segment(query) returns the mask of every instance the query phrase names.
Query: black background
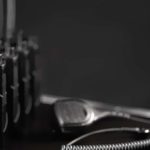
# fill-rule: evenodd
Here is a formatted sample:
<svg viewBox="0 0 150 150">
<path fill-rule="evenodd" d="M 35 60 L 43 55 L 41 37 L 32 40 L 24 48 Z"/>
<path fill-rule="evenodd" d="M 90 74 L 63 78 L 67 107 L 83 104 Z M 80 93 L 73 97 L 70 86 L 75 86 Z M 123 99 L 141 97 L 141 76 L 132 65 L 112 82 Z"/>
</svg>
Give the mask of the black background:
<svg viewBox="0 0 150 150">
<path fill-rule="evenodd" d="M 150 61 L 149 57 L 150 45 L 150 8 L 149 1 L 129 0 L 131 1 L 109 0 L 85 1 L 81 0 L 77 1 L 61 0 L 17 0 L 17 30 L 24 29 L 25 33 L 38 36 L 39 38 L 40 49 L 38 59 L 38 65 L 42 92 L 51 94 L 82 97 L 90 98 L 112 103 L 125 105 L 146 107 L 150 108 L 150 104 L 149 100 L 150 96 Z M 106 97 L 105 101 L 102 97 Z"/>
</svg>

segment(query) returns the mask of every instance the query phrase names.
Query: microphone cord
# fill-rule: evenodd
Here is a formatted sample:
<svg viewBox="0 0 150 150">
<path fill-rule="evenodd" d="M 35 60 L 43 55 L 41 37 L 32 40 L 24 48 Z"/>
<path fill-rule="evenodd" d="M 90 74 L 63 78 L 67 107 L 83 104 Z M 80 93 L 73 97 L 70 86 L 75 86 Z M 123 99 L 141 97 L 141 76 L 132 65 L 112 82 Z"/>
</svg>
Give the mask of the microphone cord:
<svg viewBox="0 0 150 150">
<path fill-rule="evenodd" d="M 62 146 L 61 150 L 141 150 L 150 149 L 150 130 L 138 127 L 135 128 L 131 127 L 121 127 L 119 128 L 114 128 L 102 129 L 90 132 L 83 135 L 75 139 L 67 144 Z M 95 135 L 98 134 L 104 133 L 108 133 L 111 132 L 115 132 L 130 133 L 137 134 L 146 137 L 146 138 L 139 140 L 135 140 L 135 141 L 120 143 L 112 144 L 108 144 L 86 145 L 76 145 L 76 143 L 81 141 L 82 140 Z M 134 116 L 126 115 L 124 115 L 120 114 L 120 118 L 122 118 L 129 119 L 129 120 L 138 122 L 148 124 L 150 125 L 150 121 L 147 119 L 142 118 Z"/>
<path fill-rule="evenodd" d="M 147 136 L 150 136 L 150 131 L 149 129 L 137 128 L 122 127 L 120 128 L 114 128 L 104 129 L 93 131 L 89 133 L 83 135 L 70 142 L 66 145 L 63 145 L 61 149 L 62 150 L 144 150 L 150 148 L 150 138 Z M 103 133 L 107 133 L 110 132 L 120 132 L 127 133 L 140 134 L 145 136 L 145 134 L 147 138 L 145 139 L 138 140 L 129 142 L 113 144 L 105 144 L 99 145 L 101 144 L 93 145 L 74 145 L 78 142 L 84 139 L 94 135 Z"/>
</svg>

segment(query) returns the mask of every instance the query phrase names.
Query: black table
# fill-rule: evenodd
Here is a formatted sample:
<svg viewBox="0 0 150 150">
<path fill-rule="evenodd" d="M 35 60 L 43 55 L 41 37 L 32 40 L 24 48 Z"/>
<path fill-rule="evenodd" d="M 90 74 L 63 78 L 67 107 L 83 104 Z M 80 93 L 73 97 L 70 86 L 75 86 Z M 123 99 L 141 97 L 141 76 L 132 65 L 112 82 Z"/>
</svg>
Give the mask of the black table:
<svg viewBox="0 0 150 150">
<path fill-rule="evenodd" d="M 51 122 L 52 116 L 50 116 L 51 107 L 47 105 L 41 105 L 38 109 L 37 107 L 35 118 L 34 118 L 32 123 L 31 124 L 31 128 L 29 131 L 29 135 L 23 136 L 21 137 L 23 138 L 9 138 L 9 140 L 7 143 L 7 150 L 51 150 L 49 149 L 56 150 L 60 150 L 61 146 L 64 144 L 65 144 L 75 138 L 78 135 L 70 136 L 55 134 L 52 129 Z M 117 118 L 105 118 L 96 123 L 88 129 L 90 130 L 90 131 L 98 129 L 110 128 L 115 127 L 141 127 L 150 128 L 150 125 L 147 125 L 142 123 L 138 123 L 134 121 L 130 121 L 125 119 Z M 108 143 L 107 138 L 109 138 L 109 142 L 113 141 L 114 139 L 111 137 L 106 137 L 108 136 L 103 137 L 99 136 L 101 137 L 97 137 L 95 141 L 93 142 L 97 144 L 103 141 L 103 142 L 107 141 Z M 87 141 L 90 142 L 86 144 L 89 144 L 94 141 Z M 120 141 L 122 137 L 120 135 L 119 139 Z"/>
</svg>

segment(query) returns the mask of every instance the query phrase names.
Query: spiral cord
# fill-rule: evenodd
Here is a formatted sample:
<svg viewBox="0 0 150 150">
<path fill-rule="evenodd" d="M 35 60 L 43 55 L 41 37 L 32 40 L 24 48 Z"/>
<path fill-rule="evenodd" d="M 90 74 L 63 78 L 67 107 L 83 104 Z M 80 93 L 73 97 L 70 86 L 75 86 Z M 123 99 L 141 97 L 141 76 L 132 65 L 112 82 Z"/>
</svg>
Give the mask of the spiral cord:
<svg viewBox="0 0 150 150">
<path fill-rule="evenodd" d="M 149 129 L 135 128 L 121 127 L 123 128 L 114 128 L 99 130 L 93 131 L 84 135 L 81 136 L 75 139 L 69 143 L 61 147 L 61 150 L 149 150 L 150 148 L 150 139 L 149 137 L 150 131 Z M 83 139 L 85 139 L 91 136 L 102 133 L 106 133 L 108 132 L 119 132 L 126 133 L 124 132 L 134 133 L 132 134 L 136 133 L 144 135 L 145 133 L 146 137 L 145 139 L 144 139 L 126 142 L 122 143 L 110 144 L 105 144 L 87 145 L 78 145 L 77 143 Z"/>
<path fill-rule="evenodd" d="M 134 141 L 135 142 L 120 143 L 116 144 L 100 145 L 63 145 L 61 149 L 62 150 L 146 150 L 146 149 L 148 150 L 150 147 L 150 139 L 146 139 L 148 140 Z"/>
</svg>

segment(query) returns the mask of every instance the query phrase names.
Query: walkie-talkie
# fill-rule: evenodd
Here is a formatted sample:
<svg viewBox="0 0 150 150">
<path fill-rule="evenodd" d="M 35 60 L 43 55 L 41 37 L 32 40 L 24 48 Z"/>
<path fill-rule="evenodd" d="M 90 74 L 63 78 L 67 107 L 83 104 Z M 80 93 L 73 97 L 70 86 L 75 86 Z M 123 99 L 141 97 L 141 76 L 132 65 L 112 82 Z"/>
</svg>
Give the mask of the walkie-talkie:
<svg viewBox="0 0 150 150">
<path fill-rule="evenodd" d="M 22 35 L 19 35 L 18 38 L 18 44 L 17 48 L 18 58 L 18 71 L 19 87 L 19 100 L 21 107 L 21 121 L 23 126 L 25 126 L 27 119 L 27 115 L 29 115 L 31 111 L 32 105 L 32 97 L 30 91 L 30 76 L 29 69 L 30 67 L 29 60 L 28 56 L 29 57 L 28 45 L 27 40 L 22 38 Z"/>
<path fill-rule="evenodd" d="M 29 65 L 30 63 L 29 67 L 30 66 L 29 70 L 30 76 L 31 77 L 30 80 L 30 93 L 32 97 L 33 103 L 32 111 L 33 109 L 34 111 L 35 105 L 36 107 L 39 103 L 39 95 L 40 87 L 39 83 L 37 79 L 37 74 L 36 59 L 37 51 L 39 50 L 39 46 L 37 42 L 35 37 L 30 37 L 28 38 L 28 42 L 29 58 Z"/>
<path fill-rule="evenodd" d="M 8 101 L 7 103 L 7 107 L 9 119 L 9 123 L 8 126 L 9 130 L 13 130 L 19 119 L 20 113 L 20 105 L 18 99 L 19 94 L 18 91 L 19 86 L 18 79 L 18 56 L 16 52 L 16 48 L 14 44 L 15 43 L 8 42 L 7 41 L 5 45 L 6 53 L 6 74 L 7 84 L 6 82 L 7 96 Z"/>
<path fill-rule="evenodd" d="M 6 99 L 6 71 L 5 73 L 6 69 L 5 71 L 6 64 L 5 57 L 3 51 L 4 50 L 0 48 L 0 52 L 1 50 L 0 55 L 0 149 L 4 149 L 3 148 L 5 144 L 4 139 L 5 141 L 5 136 L 8 123 L 8 117 L 6 109 L 7 100 Z"/>
</svg>

